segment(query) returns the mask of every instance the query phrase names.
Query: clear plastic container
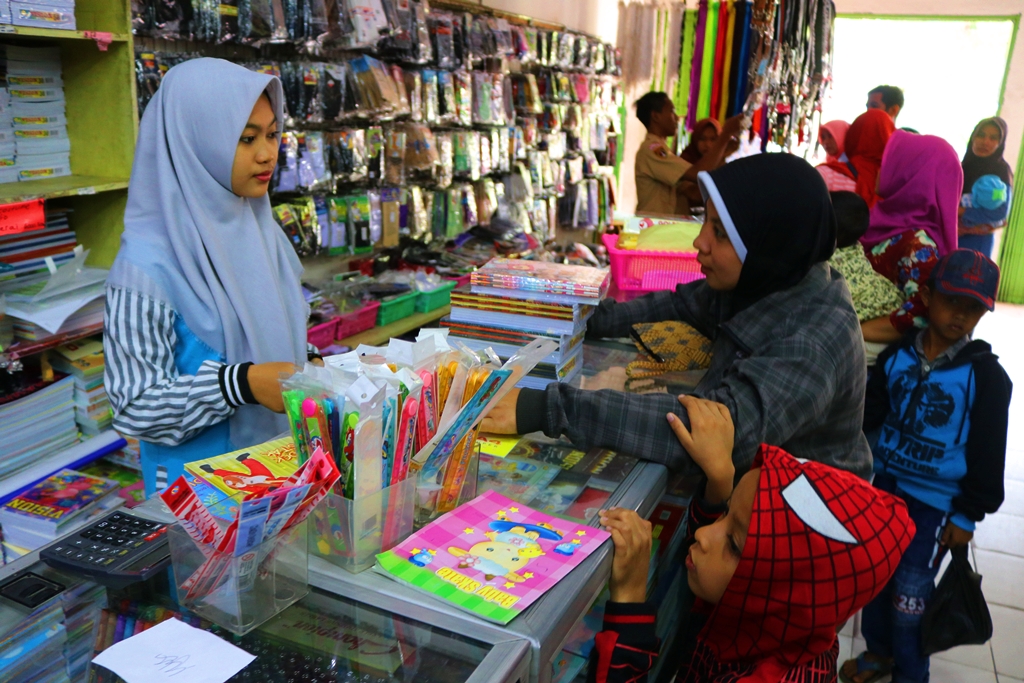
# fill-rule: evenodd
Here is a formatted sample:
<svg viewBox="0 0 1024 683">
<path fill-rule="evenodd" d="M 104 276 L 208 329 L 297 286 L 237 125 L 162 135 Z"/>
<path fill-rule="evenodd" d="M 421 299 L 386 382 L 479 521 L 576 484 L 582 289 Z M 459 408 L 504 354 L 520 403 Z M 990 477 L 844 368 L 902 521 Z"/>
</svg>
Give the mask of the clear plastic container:
<svg viewBox="0 0 1024 683">
<path fill-rule="evenodd" d="M 219 553 L 209 546 L 196 543 L 178 523 L 168 529 L 172 564 L 179 603 L 187 609 L 238 635 L 244 635 L 306 595 L 308 591 L 308 560 L 307 519 L 237 557 L 230 553 Z"/>
<path fill-rule="evenodd" d="M 469 460 L 465 469 L 456 501 L 446 504 L 443 500 L 444 481 L 447 475 L 447 467 L 451 464 L 452 457 L 439 474 L 438 481 L 429 481 L 422 477 L 418 478 L 415 495 L 415 528 L 418 529 L 443 514 L 477 497 L 480 448 L 479 443 L 474 443 Z"/>
<path fill-rule="evenodd" d="M 309 540 L 310 552 L 352 573 L 364 571 L 373 565 L 377 554 L 389 550 L 407 537 L 413 531 L 414 509 L 415 477 L 411 477 L 370 496 L 354 500 L 331 494 L 311 513 L 315 529 Z"/>
</svg>

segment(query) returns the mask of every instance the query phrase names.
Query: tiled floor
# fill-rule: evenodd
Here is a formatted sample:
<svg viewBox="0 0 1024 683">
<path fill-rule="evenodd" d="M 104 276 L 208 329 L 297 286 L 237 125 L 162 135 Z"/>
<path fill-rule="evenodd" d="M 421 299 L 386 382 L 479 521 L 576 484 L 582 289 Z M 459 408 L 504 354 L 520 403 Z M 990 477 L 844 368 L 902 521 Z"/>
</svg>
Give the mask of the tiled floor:
<svg viewBox="0 0 1024 683">
<path fill-rule="evenodd" d="M 998 513 L 988 516 L 978 527 L 972 549 L 975 567 L 984 577 L 982 585 L 992 615 L 994 631 L 993 639 L 985 645 L 959 648 L 933 656 L 931 662 L 931 683 L 1024 683 L 1024 345 L 1024 307 L 999 304 L 994 313 L 986 315 L 978 326 L 975 337 L 988 341 L 1016 386 L 1011 407 L 1005 475 L 1006 499 Z M 864 642 L 859 636 L 859 619 L 854 619 L 840 633 L 840 663 L 865 649 Z"/>
</svg>

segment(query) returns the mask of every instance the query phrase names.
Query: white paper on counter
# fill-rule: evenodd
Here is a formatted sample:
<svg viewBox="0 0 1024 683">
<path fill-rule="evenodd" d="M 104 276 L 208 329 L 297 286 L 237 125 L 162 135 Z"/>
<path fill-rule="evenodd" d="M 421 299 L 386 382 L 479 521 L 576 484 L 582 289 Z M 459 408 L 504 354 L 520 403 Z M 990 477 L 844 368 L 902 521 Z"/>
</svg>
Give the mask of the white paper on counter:
<svg viewBox="0 0 1024 683">
<path fill-rule="evenodd" d="M 254 656 L 209 632 L 194 628 L 173 617 L 149 629 L 111 646 L 93 659 L 93 663 L 110 670 L 129 683 L 159 683 L 170 682 L 193 683 L 223 683 L 254 660 Z"/>
</svg>

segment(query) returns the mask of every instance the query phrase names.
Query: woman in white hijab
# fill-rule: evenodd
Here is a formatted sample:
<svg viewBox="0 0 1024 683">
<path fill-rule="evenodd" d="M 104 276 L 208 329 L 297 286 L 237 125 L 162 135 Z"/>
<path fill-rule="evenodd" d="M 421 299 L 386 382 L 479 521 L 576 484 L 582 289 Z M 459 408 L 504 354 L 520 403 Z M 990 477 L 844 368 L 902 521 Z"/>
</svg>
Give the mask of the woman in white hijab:
<svg viewBox="0 0 1024 683">
<path fill-rule="evenodd" d="M 284 233 L 273 220 L 267 190 L 278 156 L 279 132 L 283 119 L 283 91 L 279 80 L 222 60 L 205 58 L 185 62 L 169 70 L 142 118 L 130 185 L 120 250 L 108 280 L 104 340 L 106 355 L 105 385 L 114 410 L 114 428 L 141 441 L 143 469 L 147 496 L 181 474 L 183 463 L 255 445 L 287 430 L 277 378 L 307 358 L 306 323 L 308 312 L 300 287 L 301 266 Z"/>
</svg>

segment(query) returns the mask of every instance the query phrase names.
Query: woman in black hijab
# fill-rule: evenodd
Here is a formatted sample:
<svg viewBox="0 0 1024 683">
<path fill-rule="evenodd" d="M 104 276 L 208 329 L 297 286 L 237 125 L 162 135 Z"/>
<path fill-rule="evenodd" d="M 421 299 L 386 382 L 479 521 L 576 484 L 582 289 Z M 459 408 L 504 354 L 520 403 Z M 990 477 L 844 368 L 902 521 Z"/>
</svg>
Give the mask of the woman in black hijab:
<svg viewBox="0 0 1024 683">
<path fill-rule="evenodd" d="M 861 330 L 844 280 L 826 264 L 835 246 L 836 225 L 828 191 L 819 173 L 803 160 L 789 154 L 763 154 L 742 159 L 697 176 L 709 210 L 695 245 L 705 279 L 622 303 L 605 300 L 588 323 L 588 337 L 626 337 L 635 323 L 681 320 L 712 340 L 712 363 L 692 394 L 727 405 L 735 426 L 733 457 L 738 477 L 748 470 L 760 443 L 778 446 L 799 457 L 822 462 L 868 477 L 871 470 L 870 450 L 861 430 L 866 373 Z M 492 411 L 482 430 L 521 434 L 541 430 L 553 438 L 564 434 L 580 449 L 600 447 L 665 464 L 675 470 L 698 475 L 700 471 L 669 427 L 667 412 L 689 427 L 689 417 L 674 395 L 661 394 L 638 395 L 609 390 L 587 391 L 554 382 L 543 391 L 516 390 Z"/>
<path fill-rule="evenodd" d="M 1003 158 L 1008 131 L 1006 122 L 1001 117 L 992 117 L 981 120 L 973 131 L 962 164 L 964 179 L 958 229 L 959 247 L 978 251 L 991 258 L 994 242 L 994 231 L 1005 226 L 1009 210 L 1009 201 L 1012 190 L 1013 176 L 1010 166 Z"/>
</svg>

